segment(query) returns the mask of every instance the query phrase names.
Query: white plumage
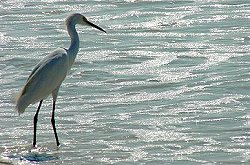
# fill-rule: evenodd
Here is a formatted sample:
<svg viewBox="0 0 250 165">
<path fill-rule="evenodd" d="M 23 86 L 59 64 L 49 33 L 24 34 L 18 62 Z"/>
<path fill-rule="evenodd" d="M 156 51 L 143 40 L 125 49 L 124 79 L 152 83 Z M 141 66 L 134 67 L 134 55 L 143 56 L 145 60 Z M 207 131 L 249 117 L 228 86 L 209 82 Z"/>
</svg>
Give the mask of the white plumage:
<svg viewBox="0 0 250 165">
<path fill-rule="evenodd" d="M 24 86 L 19 94 L 16 99 L 16 109 L 19 114 L 22 114 L 29 105 L 40 101 L 36 114 L 34 117 L 34 132 L 33 145 L 35 148 L 36 142 L 36 129 L 38 114 L 43 100 L 52 93 L 53 99 L 53 108 L 51 121 L 56 139 L 57 145 L 58 147 L 60 144 L 57 135 L 55 125 L 54 114 L 55 108 L 55 104 L 57 97 L 58 92 L 61 85 L 71 67 L 74 62 L 79 49 L 79 38 L 75 28 L 75 24 L 86 25 L 91 26 L 105 32 L 103 29 L 92 23 L 88 21 L 85 17 L 80 14 L 76 13 L 69 16 L 65 21 L 69 35 L 71 39 L 71 43 L 68 49 L 59 48 L 55 50 L 50 54 L 38 63 L 28 78 Z"/>
<path fill-rule="evenodd" d="M 62 82 L 65 78 L 66 77 L 69 66 L 69 58 L 67 54 L 66 50 L 59 48 L 52 53 L 37 64 L 38 65 L 34 68 L 21 92 L 20 96 L 17 99 L 16 110 L 17 110 L 19 114 L 23 113 L 27 107 L 28 106 L 41 100 L 46 98 L 48 95 L 52 94 L 53 98 L 54 102 L 55 101 L 57 96 L 58 90 Z"/>
</svg>

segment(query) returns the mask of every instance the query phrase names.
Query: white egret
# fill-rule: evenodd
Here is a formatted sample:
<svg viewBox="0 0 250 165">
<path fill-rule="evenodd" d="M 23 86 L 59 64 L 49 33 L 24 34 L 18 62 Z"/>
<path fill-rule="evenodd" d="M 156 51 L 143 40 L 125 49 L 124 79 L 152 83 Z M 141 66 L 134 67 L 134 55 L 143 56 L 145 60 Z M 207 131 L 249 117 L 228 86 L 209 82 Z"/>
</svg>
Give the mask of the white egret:
<svg viewBox="0 0 250 165">
<path fill-rule="evenodd" d="M 16 99 L 16 109 L 19 114 L 23 113 L 29 105 L 40 101 L 38 108 L 34 117 L 34 124 L 33 147 L 37 146 L 36 145 L 36 130 L 38 118 L 38 114 L 41 107 L 43 101 L 48 95 L 52 94 L 53 100 L 53 107 L 51 121 L 57 145 L 58 146 L 60 145 L 57 134 L 55 124 L 55 106 L 59 89 L 62 83 L 75 60 L 77 54 L 79 49 L 79 39 L 78 34 L 75 28 L 76 24 L 91 26 L 100 30 L 106 33 L 106 31 L 94 24 L 90 22 L 81 14 L 76 13 L 67 17 L 66 21 L 65 21 L 67 28 L 68 33 L 71 39 L 71 43 L 69 49 L 60 48 L 56 49 L 50 54 L 38 63 L 31 73 L 26 82 L 20 93 Z"/>
</svg>

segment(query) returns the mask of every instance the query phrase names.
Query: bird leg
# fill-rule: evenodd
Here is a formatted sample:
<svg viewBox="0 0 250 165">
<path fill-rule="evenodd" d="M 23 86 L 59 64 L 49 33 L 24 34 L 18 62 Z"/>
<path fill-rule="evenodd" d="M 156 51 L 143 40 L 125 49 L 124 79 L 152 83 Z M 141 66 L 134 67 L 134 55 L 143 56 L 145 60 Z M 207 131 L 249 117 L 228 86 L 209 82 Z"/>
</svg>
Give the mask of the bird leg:
<svg viewBox="0 0 250 165">
<path fill-rule="evenodd" d="M 38 108 L 34 117 L 34 128 L 33 143 L 33 147 L 37 146 L 36 145 L 36 132 L 37 128 L 38 114 L 42 104 L 43 100 L 41 100 L 39 104 Z"/>
<path fill-rule="evenodd" d="M 56 140 L 57 146 L 59 146 L 60 145 L 56 130 L 55 123 L 54 115 L 55 111 L 55 101 L 53 101 L 53 108 L 51 121 L 54 132 L 54 133 Z"/>
</svg>

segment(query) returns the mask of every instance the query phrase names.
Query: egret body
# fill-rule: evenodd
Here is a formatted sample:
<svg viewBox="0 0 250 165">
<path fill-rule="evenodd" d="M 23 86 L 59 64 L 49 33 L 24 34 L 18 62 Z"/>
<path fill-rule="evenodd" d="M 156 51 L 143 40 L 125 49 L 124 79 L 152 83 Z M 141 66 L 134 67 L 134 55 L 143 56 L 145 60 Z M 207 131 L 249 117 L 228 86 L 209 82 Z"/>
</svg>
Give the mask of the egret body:
<svg viewBox="0 0 250 165">
<path fill-rule="evenodd" d="M 65 21 L 68 33 L 71 39 L 71 43 L 68 49 L 63 48 L 59 48 L 55 50 L 39 62 L 33 70 L 27 80 L 19 95 L 16 100 L 16 109 L 19 114 L 22 114 L 29 105 L 38 102 L 40 102 L 34 117 L 34 127 L 33 146 L 36 147 L 36 129 L 38 118 L 38 114 L 44 99 L 51 94 L 53 98 L 53 107 L 51 121 L 53 128 L 56 140 L 57 146 L 60 145 L 57 134 L 55 124 L 54 113 L 55 115 L 55 106 L 59 89 L 62 83 L 75 60 L 77 54 L 79 50 L 79 38 L 75 26 L 77 24 L 91 26 L 100 30 L 106 33 L 106 31 L 94 24 L 88 21 L 83 15 L 77 13 L 71 15 L 67 17 L 66 21 Z"/>
</svg>

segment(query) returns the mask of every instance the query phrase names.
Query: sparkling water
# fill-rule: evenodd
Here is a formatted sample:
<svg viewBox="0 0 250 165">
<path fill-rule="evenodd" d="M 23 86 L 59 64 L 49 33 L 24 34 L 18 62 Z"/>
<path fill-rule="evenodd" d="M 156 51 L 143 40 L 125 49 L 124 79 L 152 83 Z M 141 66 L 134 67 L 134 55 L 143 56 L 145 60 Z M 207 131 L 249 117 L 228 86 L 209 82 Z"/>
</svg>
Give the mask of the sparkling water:
<svg viewBox="0 0 250 165">
<path fill-rule="evenodd" d="M 13 164 L 128 164 L 250 164 L 250 45 L 250 0 L 170 0 L 115 0 L 103 1 L 25 0 L 0 0 L 0 104 L 0 163 Z M 49 53 L 59 46 L 68 48 L 70 41 L 64 23 L 65 18 L 70 14 L 76 12 L 81 13 L 94 23 L 106 30 L 107 34 L 101 32 L 93 28 L 77 26 L 80 39 L 80 49 L 74 65 L 60 88 L 56 110 L 56 125 L 61 146 L 57 149 L 50 120 L 52 108 L 52 98 L 48 97 L 44 102 L 39 115 L 37 138 L 37 148 L 32 148 L 33 132 L 33 120 L 38 104 L 30 105 L 22 115 L 18 116 L 12 98 L 14 94 L 21 89 L 35 65 Z"/>
</svg>

